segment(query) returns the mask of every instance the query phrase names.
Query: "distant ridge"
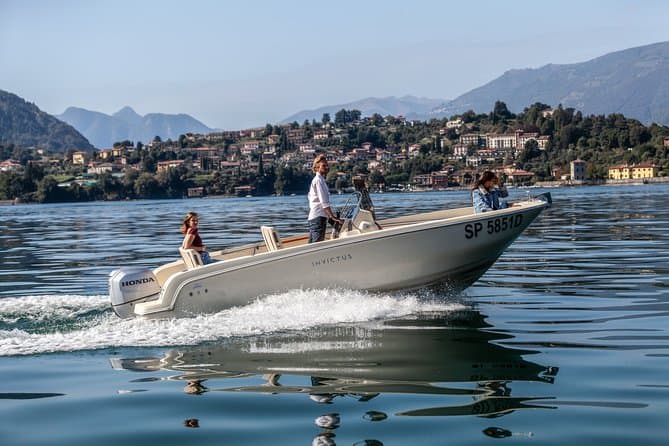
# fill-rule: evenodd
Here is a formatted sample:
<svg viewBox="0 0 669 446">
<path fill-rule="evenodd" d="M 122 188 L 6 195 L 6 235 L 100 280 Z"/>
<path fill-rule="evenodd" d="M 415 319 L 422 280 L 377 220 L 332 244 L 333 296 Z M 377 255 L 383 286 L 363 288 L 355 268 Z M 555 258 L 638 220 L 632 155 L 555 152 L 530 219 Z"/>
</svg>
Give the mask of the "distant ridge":
<svg viewBox="0 0 669 446">
<path fill-rule="evenodd" d="M 56 117 L 70 124 L 78 130 L 90 140 L 92 144 L 98 148 L 109 148 L 116 142 L 127 140 L 134 142 L 141 141 L 145 143 L 150 142 L 157 136 L 164 140 L 170 139 L 175 140 L 182 134 L 191 133 L 197 133 L 206 134 L 215 131 L 196 119 L 186 114 L 169 114 L 153 113 L 142 116 L 138 114 L 130 107 L 126 106 L 111 115 L 75 107 L 68 107 L 63 114 Z"/>
<path fill-rule="evenodd" d="M 620 113 L 646 124 L 655 123 L 669 125 L 669 42 L 663 42 L 610 53 L 582 63 L 558 65 L 550 64 L 537 69 L 512 69 L 487 84 L 466 93 L 431 110 L 427 117 L 448 117 L 471 110 L 481 114 L 491 111 L 496 100 L 504 101 L 511 112 L 519 112 L 534 103 L 539 102 L 554 106 L 572 107 L 586 114 L 603 114 Z"/>
<path fill-rule="evenodd" d="M 571 64 L 549 64 L 539 68 L 511 69 L 489 83 L 465 93 L 452 100 L 442 100 L 410 96 L 377 98 L 371 97 L 344 104 L 323 106 L 317 109 L 301 111 L 284 119 L 282 123 L 297 122 L 301 124 L 305 119 L 320 121 L 324 112 L 330 114 L 332 120 L 335 113 L 343 108 L 360 110 L 363 117 L 377 113 L 383 115 L 403 115 L 409 119 L 425 120 L 446 118 L 472 110 L 478 113 L 489 113 L 497 100 L 504 101 L 511 112 L 519 112 L 537 102 L 554 106 L 572 107 L 586 114 L 604 114 L 619 113 L 647 124 L 656 123 L 669 126 L 669 42 L 661 42 L 609 53 L 586 62 Z"/>
<path fill-rule="evenodd" d="M 359 110 L 363 116 L 370 116 L 377 113 L 383 116 L 391 115 L 395 116 L 400 115 L 410 118 L 416 115 L 422 114 L 426 114 L 438 105 L 443 104 L 444 100 L 436 99 L 423 98 L 412 96 L 392 97 L 377 98 L 371 97 L 357 101 L 344 104 L 324 106 L 313 110 L 303 110 L 284 119 L 281 123 L 290 123 L 295 121 L 301 124 L 306 120 L 312 120 L 321 121 L 322 117 L 324 113 L 329 113 L 332 120 L 334 120 L 336 112 L 342 109 L 351 110 Z"/>
<path fill-rule="evenodd" d="M 94 149 L 87 139 L 74 128 L 41 110 L 35 105 L 12 93 L 0 89 L 0 144 L 13 144 L 23 147 L 33 147 L 42 148 L 52 152 L 64 153 L 69 150 L 78 151 L 90 151 Z"/>
</svg>

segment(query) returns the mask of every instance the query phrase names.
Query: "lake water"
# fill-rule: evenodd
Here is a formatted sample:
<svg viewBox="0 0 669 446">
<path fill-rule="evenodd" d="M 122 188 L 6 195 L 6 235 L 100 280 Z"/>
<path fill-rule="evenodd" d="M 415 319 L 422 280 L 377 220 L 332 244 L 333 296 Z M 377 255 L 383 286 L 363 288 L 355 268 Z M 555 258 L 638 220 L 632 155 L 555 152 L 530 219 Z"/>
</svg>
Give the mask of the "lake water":
<svg viewBox="0 0 669 446">
<path fill-rule="evenodd" d="M 669 185 L 552 189 L 554 206 L 543 213 L 478 282 L 460 294 L 436 295 L 432 292 L 374 294 L 345 290 L 298 290 L 261 298 L 247 306 L 195 318 L 152 321 L 118 319 L 108 306 L 107 273 L 121 265 L 152 266 L 176 259 L 181 215 L 191 209 L 201 213 L 201 234 L 211 250 L 261 238 L 259 224 L 273 224 L 282 236 L 305 232 L 306 197 L 215 199 L 11 206 L 0 208 L 0 445 L 259 445 L 476 445 L 501 441 L 511 444 L 664 445 L 668 443 L 669 393 Z M 469 194 L 465 191 L 415 194 L 373 194 L 379 218 L 465 204 Z M 527 190 L 513 189 L 511 198 L 527 196 Z"/>
</svg>

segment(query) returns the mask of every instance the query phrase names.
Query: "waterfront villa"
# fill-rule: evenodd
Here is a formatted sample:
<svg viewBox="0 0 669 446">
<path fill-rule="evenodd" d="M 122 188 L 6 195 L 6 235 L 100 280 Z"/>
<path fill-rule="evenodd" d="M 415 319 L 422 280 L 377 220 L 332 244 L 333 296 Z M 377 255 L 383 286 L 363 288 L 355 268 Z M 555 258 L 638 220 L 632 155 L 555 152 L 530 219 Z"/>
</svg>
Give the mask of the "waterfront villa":
<svg viewBox="0 0 669 446">
<path fill-rule="evenodd" d="M 656 164 L 646 162 L 634 165 L 622 164 L 613 166 L 608 169 L 608 178 L 614 180 L 639 179 L 654 178 L 658 176 L 659 168 Z"/>
</svg>

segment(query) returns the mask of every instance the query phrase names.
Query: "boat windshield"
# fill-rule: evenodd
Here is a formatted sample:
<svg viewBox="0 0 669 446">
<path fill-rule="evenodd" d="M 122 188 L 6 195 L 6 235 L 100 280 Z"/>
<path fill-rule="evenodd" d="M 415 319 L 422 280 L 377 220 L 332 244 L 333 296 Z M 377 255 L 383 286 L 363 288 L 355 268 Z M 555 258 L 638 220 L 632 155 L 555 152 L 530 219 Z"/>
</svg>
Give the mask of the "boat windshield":
<svg viewBox="0 0 669 446">
<path fill-rule="evenodd" d="M 357 177 L 353 179 L 353 183 L 355 190 L 347 200 L 339 211 L 339 218 L 344 219 L 353 219 L 359 209 L 370 211 L 375 219 L 376 219 L 374 208 L 369 192 L 362 178 Z"/>
</svg>

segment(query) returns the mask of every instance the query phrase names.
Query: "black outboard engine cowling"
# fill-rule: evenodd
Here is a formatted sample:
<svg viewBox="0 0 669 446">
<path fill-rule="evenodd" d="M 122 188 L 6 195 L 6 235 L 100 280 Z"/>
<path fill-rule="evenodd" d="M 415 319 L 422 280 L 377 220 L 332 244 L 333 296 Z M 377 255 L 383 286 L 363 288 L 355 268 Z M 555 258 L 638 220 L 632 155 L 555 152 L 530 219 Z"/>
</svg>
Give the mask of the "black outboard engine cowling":
<svg viewBox="0 0 669 446">
<path fill-rule="evenodd" d="M 110 274 L 109 283 L 110 296 L 112 307 L 119 317 L 128 317 L 134 314 L 133 308 L 135 304 L 146 301 L 158 298 L 161 288 L 153 272 L 149 269 L 141 267 L 128 267 L 112 271 Z"/>
</svg>

